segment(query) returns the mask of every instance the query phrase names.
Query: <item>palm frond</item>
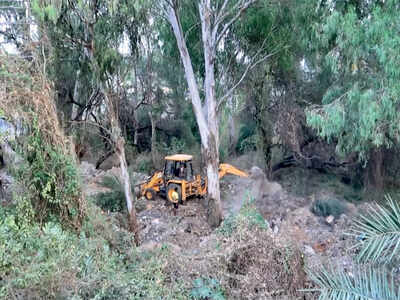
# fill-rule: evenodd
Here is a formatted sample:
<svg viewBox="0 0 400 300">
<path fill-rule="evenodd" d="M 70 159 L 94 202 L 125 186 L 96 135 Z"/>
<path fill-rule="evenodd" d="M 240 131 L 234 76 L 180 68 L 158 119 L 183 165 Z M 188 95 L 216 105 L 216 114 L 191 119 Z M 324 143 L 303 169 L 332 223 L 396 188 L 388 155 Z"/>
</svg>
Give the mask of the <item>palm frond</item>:
<svg viewBox="0 0 400 300">
<path fill-rule="evenodd" d="M 386 263 L 392 262 L 399 255 L 400 249 L 400 205 L 391 199 L 390 195 L 386 197 L 388 204 L 387 206 L 377 205 L 374 207 L 371 206 L 369 210 L 366 214 L 360 216 L 359 219 L 355 220 L 350 235 L 356 236 L 359 241 L 355 246 L 361 248 L 357 258 L 359 262 Z"/>
<path fill-rule="evenodd" d="M 396 288 L 393 275 L 382 269 L 374 268 L 369 266 L 364 268 L 360 267 L 350 272 L 347 272 L 342 269 L 337 269 L 332 267 L 328 268 L 322 268 L 317 272 L 308 270 L 308 274 L 311 280 L 319 287 L 311 291 L 316 291 L 320 292 L 319 300 L 400 300 L 400 287 Z"/>
</svg>

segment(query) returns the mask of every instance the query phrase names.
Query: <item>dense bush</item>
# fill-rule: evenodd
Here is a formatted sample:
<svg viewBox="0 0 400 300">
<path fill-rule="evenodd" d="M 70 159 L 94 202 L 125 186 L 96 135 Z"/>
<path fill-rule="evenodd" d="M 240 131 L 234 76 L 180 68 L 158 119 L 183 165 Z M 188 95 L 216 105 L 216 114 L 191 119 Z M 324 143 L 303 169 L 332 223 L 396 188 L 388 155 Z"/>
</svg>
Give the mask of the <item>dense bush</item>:
<svg viewBox="0 0 400 300">
<path fill-rule="evenodd" d="M 44 223 L 55 219 L 63 225 L 80 228 L 84 211 L 84 202 L 81 195 L 80 182 L 75 162 L 73 157 L 63 152 L 45 141 L 39 128 L 33 125 L 31 134 L 23 143 L 19 152 L 24 159 L 22 164 L 14 169 L 17 181 L 27 190 L 24 197 L 19 199 L 19 204 L 25 207 L 25 214 L 29 214 L 35 218 L 30 221 L 39 221 L 39 223 Z M 30 206 L 33 211 L 28 212 Z"/>
<path fill-rule="evenodd" d="M 231 214 L 226 218 L 224 220 L 221 225 L 217 229 L 217 233 L 221 234 L 225 236 L 230 236 L 240 228 L 246 227 L 250 230 L 254 227 L 258 227 L 261 229 L 267 229 L 269 226 L 268 222 L 266 221 L 258 211 L 254 203 L 254 199 L 249 197 L 249 200 L 244 203 L 241 208 L 237 214 Z"/>
<path fill-rule="evenodd" d="M 60 225 L 50 222 L 46 223 L 42 228 L 36 225 L 18 222 L 15 212 L 6 212 L 0 207 L 0 281 L 0 299 L 12 299 L 18 297 L 33 299 L 58 299 L 62 298 L 89 299 L 182 299 L 184 294 L 175 284 L 168 286 L 163 270 L 163 266 L 169 254 L 167 249 L 162 249 L 153 254 L 138 252 L 133 246 L 132 235 L 117 228 L 108 228 L 112 224 L 103 218 L 95 207 L 89 209 L 95 210 L 91 214 L 95 219 L 88 219 L 84 222 L 82 231 L 79 235 L 63 229 Z"/>
<path fill-rule="evenodd" d="M 112 212 L 120 212 L 126 209 L 126 203 L 124 191 L 122 184 L 116 176 L 105 176 L 102 180 L 101 184 L 105 187 L 109 189 L 109 191 L 100 193 L 97 194 L 95 200 L 96 204 L 104 210 Z M 132 187 L 133 190 L 133 184 Z M 131 191 L 134 192 L 134 190 Z"/>
<path fill-rule="evenodd" d="M 344 203 L 339 200 L 335 198 L 328 198 L 324 199 L 319 199 L 314 202 L 312 206 L 312 211 L 315 215 L 320 216 L 326 217 L 330 215 L 335 216 L 333 217 L 338 217 L 343 213 L 346 211 L 346 207 Z"/>
<path fill-rule="evenodd" d="M 22 59 L 8 59 L 4 55 L 0 59 L 0 83 L 5 92 L 0 95 L 0 107 L 2 114 L 12 122 L 20 125 L 23 129 L 17 139 L 18 149 L 22 163 L 14 168 L 17 183 L 25 189 L 24 194 L 20 193 L 18 200 L 20 211 L 18 217 L 24 219 L 29 218 L 31 222 L 38 222 L 43 224 L 51 221 L 60 223 L 62 226 L 77 229 L 81 227 L 85 212 L 85 202 L 82 196 L 77 169 L 75 165 L 74 155 L 69 138 L 65 135 L 59 121 L 53 98 L 53 86 L 35 65 L 31 65 L 29 61 Z"/>
<path fill-rule="evenodd" d="M 256 150 L 257 146 L 257 142 L 256 125 L 253 121 L 251 123 L 244 125 L 240 128 L 238 141 L 236 147 L 236 151 L 241 154 L 247 152 Z"/>
</svg>

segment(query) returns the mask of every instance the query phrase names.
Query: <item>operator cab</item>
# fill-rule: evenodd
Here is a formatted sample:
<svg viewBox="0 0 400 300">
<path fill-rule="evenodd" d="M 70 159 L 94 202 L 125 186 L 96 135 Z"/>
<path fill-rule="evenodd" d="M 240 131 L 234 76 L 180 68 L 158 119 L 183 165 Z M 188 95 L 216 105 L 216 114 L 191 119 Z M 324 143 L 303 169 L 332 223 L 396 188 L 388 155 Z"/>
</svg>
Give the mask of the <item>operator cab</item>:
<svg viewBox="0 0 400 300">
<path fill-rule="evenodd" d="M 165 157 L 164 175 L 166 180 L 175 179 L 183 179 L 189 181 L 193 179 L 192 156 L 183 154 L 178 154 L 174 155 Z"/>
</svg>

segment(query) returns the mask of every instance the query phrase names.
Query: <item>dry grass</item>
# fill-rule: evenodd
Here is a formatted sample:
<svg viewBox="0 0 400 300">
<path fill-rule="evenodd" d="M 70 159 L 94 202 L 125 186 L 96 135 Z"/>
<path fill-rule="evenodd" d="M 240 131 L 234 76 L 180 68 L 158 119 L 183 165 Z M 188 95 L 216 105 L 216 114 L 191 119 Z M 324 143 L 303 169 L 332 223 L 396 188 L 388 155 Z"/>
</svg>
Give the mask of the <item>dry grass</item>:
<svg viewBox="0 0 400 300">
<path fill-rule="evenodd" d="M 246 224 L 242 224 L 228 237 L 219 234 L 215 236 L 214 248 L 204 248 L 199 245 L 198 254 L 191 256 L 171 256 L 166 271 L 169 275 L 171 282 L 183 281 L 186 288 L 190 290 L 193 286 L 193 281 L 198 278 L 207 278 L 217 280 L 224 291 L 227 299 L 304 299 L 304 293 L 298 291 L 305 288 L 307 284 L 302 254 L 297 248 L 288 246 L 284 247 L 277 245 L 267 230 L 254 226 L 250 227 Z"/>
<path fill-rule="evenodd" d="M 64 134 L 61 128 L 58 118 L 54 101 L 54 91 L 52 83 L 45 78 L 38 70 L 34 64 L 14 56 L 0 55 L 0 108 L 8 119 L 18 123 L 33 124 L 35 121 L 46 142 L 62 150 L 67 154 L 71 154 L 71 142 Z"/>
</svg>

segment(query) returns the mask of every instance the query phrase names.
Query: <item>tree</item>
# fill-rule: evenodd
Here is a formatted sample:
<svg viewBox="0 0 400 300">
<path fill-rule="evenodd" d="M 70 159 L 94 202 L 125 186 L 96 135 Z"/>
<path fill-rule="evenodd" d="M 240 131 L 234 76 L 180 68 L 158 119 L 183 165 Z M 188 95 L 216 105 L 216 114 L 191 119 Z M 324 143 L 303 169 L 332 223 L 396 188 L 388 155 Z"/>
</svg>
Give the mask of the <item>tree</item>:
<svg viewBox="0 0 400 300">
<path fill-rule="evenodd" d="M 239 84 L 241 80 L 233 85 L 224 95 L 217 99 L 216 94 L 216 82 L 215 77 L 216 55 L 221 42 L 234 23 L 238 20 L 241 15 L 249 6 L 253 4 L 257 0 L 248 0 L 232 1 L 226 0 L 211 4 L 211 0 L 200 0 L 198 3 L 198 9 L 201 27 L 201 32 L 203 47 L 205 76 L 204 77 L 204 94 L 205 112 L 203 111 L 200 93 L 200 88 L 197 82 L 188 48 L 186 44 L 185 37 L 180 21 L 178 2 L 174 1 L 166 5 L 165 10 L 167 19 L 171 26 L 176 39 L 185 73 L 194 112 L 201 136 L 202 152 L 207 171 L 208 189 L 208 197 L 209 201 L 208 208 L 208 219 L 211 226 L 218 226 L 222 219 L 222 214 L 220 198 L 220 190 L 218 174 L 219 160 L 219 135 L 218 112 L 219 107 Z M 251 66 L 250 63 L 241 79 L 242 80 Z M 250 61 L 254 64 L 254 59 Z"/>
<path fill-rule="evenodd" d="M 331 72 L 333 78 L 330 82 L 330 86 L 323 98 L 323 105 L 309 107 L 308 116 L 308 123 L 318 131 L 319 135 L 337 143 L 337 152 L 344 154 L 354 152 L 358 153 L 361 160 L 369 163 L 368 172 L 365 178 L 367 183 L 379 188 L 383 187 L 383 149 L 392 147 L 400 142 L 400 133 L 398 124 L 400 120 L 399 107 L 400 91 L 398 84 L 400 77 L 400 38 L 398 32 L 398 27 L 400 23 L 397 12 L 399 8 L 399 1 L 359 1 L 344 5 L 338 2 L 326 3 L 325 7 L 320 8 L 321 19 L 315 26 L 314 42 L 317 50 L 324 58 L 324 62 Z"/>
<path fill-rule="evenodd" d="M 128 1 L 122 3 L 124 15 L 117 10 L 113 1 L 94 1 L 96 2 L 87 1 L 62 3 L 58 10 L 65 12 L 56 17 L 48 12 L 57 11 L 57 9 L 49 3 L 36 2 L 36 12 L 42 21 L 53 33 L 54 42 L 61 42 L 68 43 L 71 48 L 80 52 L 82 59 L 88 64 L 91 71 L 91 82 L 94 88 L 100 90 L 109 123 L 108 136 L 120 163 L 121 175 L 129 217 L 129 226 L 134 235 L 136 244 L 139 244 L 139 228 L 137 222 L 136 213 L 129 174 L 125 154 L 125 140 L 123 136 L 118 116 L 119 102 L 121 97 L 120 86 L 121 77 L 124 77 L 124 59 L 117 50 L 125 29 L 129 29 L 128 24 L 132 22 L 131 18 L 134 14 L 135 7 Z M 63 26 L 53 26 L 58 24 Z M 131 45 L 136 41 L 131 41 Z M 48 22 L 49 18 L 52 22 Z"/>
</svg>

